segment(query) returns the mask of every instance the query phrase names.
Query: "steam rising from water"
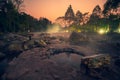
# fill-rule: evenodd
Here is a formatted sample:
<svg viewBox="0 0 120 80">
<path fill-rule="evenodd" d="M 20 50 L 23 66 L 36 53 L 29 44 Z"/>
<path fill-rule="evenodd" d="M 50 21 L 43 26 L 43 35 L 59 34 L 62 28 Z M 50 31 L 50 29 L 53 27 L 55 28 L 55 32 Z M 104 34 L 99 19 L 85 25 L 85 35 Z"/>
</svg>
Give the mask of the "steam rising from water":
<svg viewBox="0 0 120 80">
<path fill-rule="evenodd" d="M 60 26 L 58 25 L 50 25 L 52 26 L 48 26 L 48 28 L 46 32 L 49 33 L 56 33 L 60 32 Z"/>
</svg>

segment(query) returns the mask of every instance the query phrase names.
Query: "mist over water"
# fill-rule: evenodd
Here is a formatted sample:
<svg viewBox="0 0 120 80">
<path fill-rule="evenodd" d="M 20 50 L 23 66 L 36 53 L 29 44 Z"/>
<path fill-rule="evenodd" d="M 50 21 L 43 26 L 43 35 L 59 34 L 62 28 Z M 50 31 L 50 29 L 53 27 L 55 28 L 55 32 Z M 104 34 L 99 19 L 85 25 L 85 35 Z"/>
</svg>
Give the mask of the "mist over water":
<svg viewBox="0 0 120 80">
<path fill-rule="evenodd" d="M 61 65 L 61 66 L 64 65 L 68 64 L 68 65 L 78 69 L 80 68 L 80 64 L 81 58 L 83 56 L 78 55 L 73 53 L 74 54 L 65 53 L 61 53 L 57 55 L 55 55 L 50 57 L 50 59 Z"/>
<path fill-rule="evenodd" d="M 60 32 L 60 26 L 58 25 L 49 25 L 46 31 L 48 33 L 56 33 Z"/>
</svg>

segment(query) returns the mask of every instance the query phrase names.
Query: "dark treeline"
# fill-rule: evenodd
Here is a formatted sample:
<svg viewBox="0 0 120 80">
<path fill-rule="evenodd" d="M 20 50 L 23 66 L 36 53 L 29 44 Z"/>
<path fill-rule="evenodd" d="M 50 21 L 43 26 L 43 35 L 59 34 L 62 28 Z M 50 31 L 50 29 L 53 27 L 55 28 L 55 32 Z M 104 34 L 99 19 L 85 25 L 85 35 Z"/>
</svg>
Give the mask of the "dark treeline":
<svg viewBox="0 0 120 80">
<path fill-rule="evenodd" d="M 28 30 L 31 31 L 45 31 L 47 29 L 47 25 L 51 24 L 51 21 L 47 20 L 49 19 L 44 18 L 40 18 L 39 20 L 23 12 L 20 11 L 22 10 L 21 7 L 22 9 L 23 0 L 0 0 L 0 32 L 27 32 Z"/>
<path fill-rule="evenodd" d="M 89 18 L 89 13 L 85 13 L 83 14 L 79 11 L 78 11 L 75 16 L 71 6 L 68 9 L 65 15 L 65 20 L 68 18 L 68 24 L 71 26 L 67 27 L 69 31 L 75 31 L 73 30 L 84 31 L 97 31 L 101 29 L 103 29 L 107 31 L 109 28 L 109 32 L 113 32 L 117 30 L 118 32 L 118 29 L 120 33 L 120 1 L 118 0 L 107 0 L 105 4 L 104 5 L 104 9 L 102 10 L 98 4 L 95 8 L 94 8 L 92 13 Z M 50 22 L 47 18 L 40 18 L 39 20 L 23 12 L 22 11 L 24 7 L 23 6 L 23 0 L 0 0 L 0 32 L 19 32 L 36 31 L 45 31 L 47 30 L 47 26 L 51 24 L 51 20 Z M 72 26 L 70 21 L 69 20 L 73 22 Z M 70 12 L 71 16 L 68 16 L 67 15 L 67 14 L 69 15 Z"/>
<path fill-rule="evenodd" d="M 101 9 L 99 5 L 97 5 L 93 10 L 92 15 L 91 15 L 89 20 L 87 24 L 86 25 L 86 26 L 90 26 L 95 27 L 92 29 L 96 30 L 94 29 L 98 30 L 96 29 L 102 29 L 106 30 L 109 29 L 109 32 L 113 32 L 119 29 L 120 25 L 120 15 L 117 11 L 117 8 L 113 9 L 111 7 L 111 11 L 110 8 L 108 11 L 105 7 L 103 11 Z M 103 6 L 106 7 L 106 6 L 107 5 Z"/>
<path fill-rule="evenodd" d="M 82 13 L 79 11 L 78 10 L 76 14 L 74 14 L 74 13 L 71 7 L 68 7 L 67 14 L 70 14 L 72 18 L 69 18 L 68 16 L 68 21 L 72 21 L 67 23 L 70 24 L 68 28 L 68 25 L 66 29 L 66 26 L 65 29 L 71 31 L 69 32 L 75 31 L 82 32 L 80 31 L 87 32 L 97 32 L 102 31 L 103 33 L 103 31 L 107 33 L 108 32 L 119 32 L 120 34 L 120 0 L 107 0 L 103 7 L 103 11 L 99 5 L 96 5 L 92 12 L 92 14 L 86 13 Z M 76 16 L 73 16 L 71 15 L 75 15 Z"/>
</svg>

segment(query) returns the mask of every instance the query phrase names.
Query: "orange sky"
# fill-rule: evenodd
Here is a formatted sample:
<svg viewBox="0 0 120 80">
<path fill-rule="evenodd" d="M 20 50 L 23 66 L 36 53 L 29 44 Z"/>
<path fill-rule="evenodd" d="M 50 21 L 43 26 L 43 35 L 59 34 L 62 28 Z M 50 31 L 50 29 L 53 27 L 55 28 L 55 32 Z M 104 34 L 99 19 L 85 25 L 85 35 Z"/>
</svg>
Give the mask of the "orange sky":
<svg viewBox="0 0 120 80">
<path fill-rule="evenodd" d="M 107 1 L 105 0 L 24 0 L 25 9 L 25 13 L 26 12 L 31 15 L 35 17 L 35 18 L 44 17 L 48 18 L 49 20 L 54 21 L 57 17 L 61 16 L 65 16 L 64 15 L 69 5 L 71 4 L 75 14 L 77 10 L 80 10 L 82 13 L 87 12 L 92 12 L 93 8 L 97 5 L 99 4 L 102 8 L 103 6 L 103 4 Z"/>
</svg>

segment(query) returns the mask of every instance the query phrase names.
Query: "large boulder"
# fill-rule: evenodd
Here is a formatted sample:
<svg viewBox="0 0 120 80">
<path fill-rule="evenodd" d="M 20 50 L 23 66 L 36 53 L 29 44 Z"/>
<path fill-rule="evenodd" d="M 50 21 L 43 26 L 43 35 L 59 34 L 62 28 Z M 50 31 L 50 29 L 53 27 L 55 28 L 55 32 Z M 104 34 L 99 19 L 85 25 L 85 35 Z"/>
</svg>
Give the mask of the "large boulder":
<svg viewBox="0 0 120 80">
<path fill-rule="evenodd" d="M 97 68 L 104 67 L 109 65 L 111 61 L 111 59 L 110 55 L 106 54 L 95 54 L 97 55 L 87 56 L 82 58 L 81 61 L 81 65 L 85 65 L 89 68 Z"/>
<path fill-rule="evenodd" d="M 24 50 L 28 50 L 36 47 L 44 47 L 48 44 L 43 40 L 39 39 L 32 40 L 34 39 L 30 40 L 29 40 L 23 43 L 23 46 Z"/>
<path fill-rule="evenodd" d="M 81 61 L 81 66 L 80 64 L 81 72 L 83 72 L 85 74 L 89 75 L 93 77 L 101 78 L 101 75 L 105 72 L 103 71 L 108 72 L 109 69 L 111 64 L 111 56 L 107 54 L 96 54 L 98 55 L 87 56 L 82 58 Z"/>
<path fill-rule="evenodd" d="M 72 32 L 69 38 L 70 45 L 71 44 L 78 44 L 76 45 L 87 43 L 89 40 L 88 36 L 84 33 Z"/>
<path fill-rule="evenodd" d="M 7 53 L 12 52 L 18 52 L 23 51 L 22 47 L 24 46 L 22 46 L 24 42 L 28 40 L 28 38 L 18 34 L 8 33 L 10 34 L 2 34 L 0 37 L 0 51 L 3 52 Z"/>
</svg>

